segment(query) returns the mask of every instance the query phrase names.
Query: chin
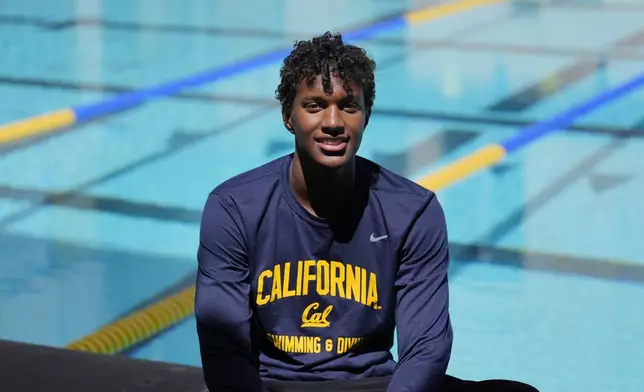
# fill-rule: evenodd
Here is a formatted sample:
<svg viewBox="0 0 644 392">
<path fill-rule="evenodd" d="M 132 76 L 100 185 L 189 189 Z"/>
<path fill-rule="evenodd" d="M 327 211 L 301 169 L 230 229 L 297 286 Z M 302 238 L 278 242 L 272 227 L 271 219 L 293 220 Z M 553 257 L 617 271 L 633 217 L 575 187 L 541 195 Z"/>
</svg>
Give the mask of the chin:
<svg viewBox="0 0 644 392">
<path fill-rule="evenodd" d="M 346 166 L 350 162 L 351 158 L 348 154 L 345 156 L 324 156 L 324 155 L 317 157 L 316 161 L 320 165 L 326 168 L 334 170 L 338 170 Z"/>
</svg>

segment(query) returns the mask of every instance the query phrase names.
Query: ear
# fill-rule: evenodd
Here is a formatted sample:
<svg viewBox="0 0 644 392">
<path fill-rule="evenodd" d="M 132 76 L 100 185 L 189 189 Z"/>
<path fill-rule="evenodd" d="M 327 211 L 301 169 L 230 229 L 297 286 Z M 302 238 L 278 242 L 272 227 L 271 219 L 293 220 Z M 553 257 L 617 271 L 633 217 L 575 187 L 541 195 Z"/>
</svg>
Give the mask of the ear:
<svg viewBox="0 0 644 392">
<path fill-rule="evenodd" d="M 288 112 L 284 110 L 282 112 L 282 116 L 284 125 L 288 131 L 292 134 L 294 134 L 294 129 L 292 124 L 291 119 L 290 113 L 286 113 Z"/>
</svg>

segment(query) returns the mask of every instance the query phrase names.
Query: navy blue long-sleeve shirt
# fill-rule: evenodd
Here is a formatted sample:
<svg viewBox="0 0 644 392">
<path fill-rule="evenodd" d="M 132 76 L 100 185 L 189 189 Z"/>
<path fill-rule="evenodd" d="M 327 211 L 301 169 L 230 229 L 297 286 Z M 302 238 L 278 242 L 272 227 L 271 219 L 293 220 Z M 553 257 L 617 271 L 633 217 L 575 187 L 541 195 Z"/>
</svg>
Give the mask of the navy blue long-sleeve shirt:
<svg viewBox="0 0 644 392">
<path fill-rule="evenodd" d="M 346 220 L 355 224 L 342 233 L 326 221 L 311 214 L 297 202 L 289 184 L 289 169 L 293 155 L 287 155 L 232 178 L 216 187 L 208 197 L 202 217 L 198 262 L 195 309 L 205 381 L 211 391 L 264 391 L 263 380 L 317 381 L 385 376 L 392 376 L 388 392 L 431 392 L 441 381 L 447 368 L 452 346 L 452 335 L 448 307 L 448 243 L 444 213 L 434 193 L 361 157 L 356 157 L 358 184 L 362 207 Z M 392 343 L 397 328 L 398 362 L 394 362 L 390 351 Z"/>
</svg>

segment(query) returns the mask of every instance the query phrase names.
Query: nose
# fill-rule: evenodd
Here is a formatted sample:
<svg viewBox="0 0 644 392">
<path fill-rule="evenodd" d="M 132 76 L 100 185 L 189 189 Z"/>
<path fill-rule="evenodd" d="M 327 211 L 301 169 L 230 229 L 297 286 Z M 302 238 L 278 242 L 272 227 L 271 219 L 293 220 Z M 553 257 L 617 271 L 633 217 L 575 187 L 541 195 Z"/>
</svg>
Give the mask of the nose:
<svg viewBox="0 0 644 392">
<path fill-rule="evenodd" d="M 331 136 L 335 136 L 340 135 L 344 133 L 344 124 L 341 112 L 338 107 L 334 105 L 330 105 L 325 111 L 324 120 L 322 124 L 322 131 L 326 134 Z"/>
</svg>

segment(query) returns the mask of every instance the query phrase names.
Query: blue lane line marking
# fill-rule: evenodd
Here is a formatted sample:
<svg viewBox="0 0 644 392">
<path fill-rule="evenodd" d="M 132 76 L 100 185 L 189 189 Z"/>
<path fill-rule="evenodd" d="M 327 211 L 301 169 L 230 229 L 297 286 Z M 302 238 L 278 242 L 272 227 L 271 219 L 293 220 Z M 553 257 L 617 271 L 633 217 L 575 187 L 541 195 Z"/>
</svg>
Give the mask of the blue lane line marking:
<svg viewBox="0 0 644 392">
<path fill-rule="evenodd" d="M 77 122 L 87 121 L 102 116 L 132 107 L 155 97 L 160 97 L 170 95 L 188 87 L 193 87 L 229 77 L 247 70 L 260 67 L 273 61 L 282 59 L 288 54 L 289 50 L 278 50 L 236 63 L 231 64 L 182 79 L 170 82 L 157 86 L 119 95 L 109 100 L 85 105 L 81 105 L 73 108 L 77 118 Z"/>
<path fill-rule="evenodd" d="M 349 32 L 343 34 L 343 38 L 349 41 L 364 39 L 383 31 L 396 29 L 404 27 L 408 25 L 404 16 L 400 16 L 398 17 L 390 18 L 373 24 L 357 30 Z"/>
<path fill-rule="evenodd" d="M 516 135 L 509 138 L 499 144 L 506 150 L 508 154 L 529 144 L 546 134 L 566 128 L 577 118 L 594 110 L 601 106 L 626 94 L 644 85 L 644 74 L 642 74 L 615 88 L 606 91 L 549 119 L 536 123 L 525 128 Z"/>
<path fill-rule="evenodd" d="M 116 112 L 130 108 L 156 97 L 171 95 L 185 88 L 198 86 L 233 76 L 247 70 L 256 69 L 271 63 L 283 60 L 290 52 L 292 48 L 285 48 L 257 56 L 250 59 L 231 64 L 181 79 L 162 84 L 157 86 L 119 95 L 108 100 L 84 105 L 80 105 L 72 108 L 76 116 L 76 123 L 88 121 L 107 114 Z M 406 19 L 402 15 L 392 18 L 343 34 L 347 41 L 363 39 L 380 32 L 406 26 Z"/>
</svg>

